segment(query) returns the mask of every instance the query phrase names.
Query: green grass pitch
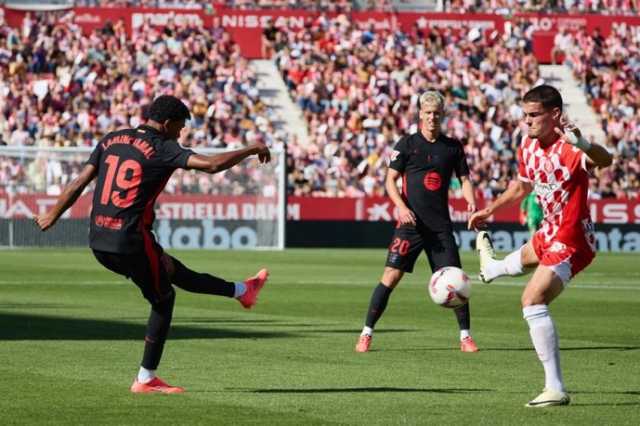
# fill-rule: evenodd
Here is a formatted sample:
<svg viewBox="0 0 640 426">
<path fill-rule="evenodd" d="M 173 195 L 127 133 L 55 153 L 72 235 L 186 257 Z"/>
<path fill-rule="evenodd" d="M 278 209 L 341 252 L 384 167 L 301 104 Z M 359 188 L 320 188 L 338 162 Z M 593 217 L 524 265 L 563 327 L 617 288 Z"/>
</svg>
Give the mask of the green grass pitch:
<svg viewBox="0 0 640 426">
<path fill-rule="evenodd" d="M 563 424 L 640 425 L 640 264 L 638 254 L 600 254 L 550 308 L 559 330 L 565 381 L 574 401 L 567 407 L 529 410 L 522 405 L 543 388 L 543 371 L 532 348 L 518 301 L 525 276 L 483 285 L 475 281 L 471 300 L 473 333 L 481 352 L 467 355 L 458 351 L 458 334 L 453 313 L 431 303 L 424 288 L 429 276 L 424 258 L 416 266 L 416 273 L 406 276 L 392 296 L 385 315 L 378 324 L 370 354 L 356 354 L 353 350 L 372 291 L 381 273 L 385 254 L 384 250 L 288 250 L 281 252 L 174 252 L 187 266 L 234 280 L 242 279 L 264 265 L 271 269 L 271 278 L 254 310 L 245 311 L 235 300 L 178 291 L 172 329 L 159 372 L 165 380 L 187 388 L 183 395 L 133 395 L 127 391 L 140 363 L 148 307 L 133 284 L 100 267 L 87 249 L 0 251 L 0 389 L 0 424 L 262 424 L 285 425 L 339 424 L 386 425 L 415 424 L 559 425 Z M 477 274 L 477 259 L 471 254 L 463 255 L 463 265 L 471 277 Z"/>
</svg>

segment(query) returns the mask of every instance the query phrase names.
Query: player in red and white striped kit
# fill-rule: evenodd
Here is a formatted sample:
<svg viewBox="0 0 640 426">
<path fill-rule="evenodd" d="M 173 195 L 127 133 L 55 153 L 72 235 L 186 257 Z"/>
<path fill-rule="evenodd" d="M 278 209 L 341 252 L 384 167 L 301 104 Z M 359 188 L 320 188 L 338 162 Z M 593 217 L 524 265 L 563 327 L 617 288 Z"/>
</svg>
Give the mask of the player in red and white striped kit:
<svg viewBox="0 0 640 426">
<path fill-rule="evenodd" d="M 569 404 L 570 399 L 565 390 L 560 369 L 558 338 L 548 306 L 562 291 L 571 278 L 591 263 L 595 256 L 595 240 L 587 203 L 589 169 L 596 167 L 605 167 L 611 164 L 612 156 L 604 147 L 589 142 L 582 137 L 580 130 L 563 118 L 561 94 L 548 84 L 532 88 L 523 98 L 523 107 L 528 133 L 518 150 L 518 179 L 488 207 L 473 214 L 469 220 L 469 228 L 477 229 L 498 210 L 519 200 L 533 190 L 542 206 L 544 217 L 542 227 L 534 235 L 532 240 L 502 260 L 496 260 L 489 235 L 485 230 L 478 233 L 476 244 L 480 257 L 480 279 L 489 282 L 500 276 L 521 274 L 526 267 L 537 267 L 522 293 L 523 316 L 529 325 L 531 338 L 545 372 L 545 388 L 540 395 L 528 403 L 529 408 Z"/>
</svg>

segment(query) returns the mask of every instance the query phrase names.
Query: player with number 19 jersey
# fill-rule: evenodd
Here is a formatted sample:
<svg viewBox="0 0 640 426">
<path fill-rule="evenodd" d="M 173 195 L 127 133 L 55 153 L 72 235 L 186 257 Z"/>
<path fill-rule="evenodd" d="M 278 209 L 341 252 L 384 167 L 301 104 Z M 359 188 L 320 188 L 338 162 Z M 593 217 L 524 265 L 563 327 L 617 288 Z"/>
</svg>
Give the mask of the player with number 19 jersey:
<svg viewBox="0 0 640 426">
<path fill-rule="evenodd" d="M 187 160 L 194 152 L 182 147 L 174 140 L 166 140 L 159 131 L 149 126 L 143 125 L 135 129 L 129 129 L 112 132 L 105 136 L 95 148 L 87 162 L 92 165 L 99 171 L 94 194 L 90 226 L 90 247 L 95 250 L 113 253 L 136 253 L 148 251 L 155 242 L 151 230 L 155 218 L 154 203 L 174 171 L 179 168 L 186 168 Z"/>
<path fill-rule="evenodd" d="M 586 154 L 562 140 L 558 141 L 543 149 L 538 140 L 525 137 L 518 151 L 518 179 L 531 183 L 545 215 L 542 225 L 533 237 L 532 244 L 541 264 L 551 266 L 564 262 L 570 262 L 572 275 L 585 268 L 595 257 L 595 237 L 587 203 L 589 179 L 586 163 Z"/>
</svg>

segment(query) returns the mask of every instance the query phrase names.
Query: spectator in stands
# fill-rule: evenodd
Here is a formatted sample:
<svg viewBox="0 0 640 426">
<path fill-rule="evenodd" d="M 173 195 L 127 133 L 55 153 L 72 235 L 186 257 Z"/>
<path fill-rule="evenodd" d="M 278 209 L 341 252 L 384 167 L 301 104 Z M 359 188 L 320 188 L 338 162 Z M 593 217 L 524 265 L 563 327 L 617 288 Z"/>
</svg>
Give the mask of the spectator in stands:
<svg viewBox="0 0 640 426">
<path fill-rule="evenodd" d="M 568 53 L 574 42 L 573 37 L 565 28 L 561 27 L 554 37 L 554 45 L 551 51 L 552 64 L 556 64 L 559 60 L 563 62 L 566 54 Z"/>
</svg>

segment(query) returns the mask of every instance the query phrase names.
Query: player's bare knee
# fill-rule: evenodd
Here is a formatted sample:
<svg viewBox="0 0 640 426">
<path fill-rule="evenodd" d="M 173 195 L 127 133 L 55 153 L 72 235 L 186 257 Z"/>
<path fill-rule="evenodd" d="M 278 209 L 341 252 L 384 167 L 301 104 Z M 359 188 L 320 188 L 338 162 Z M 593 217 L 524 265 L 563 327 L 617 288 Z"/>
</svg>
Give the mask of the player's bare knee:
<svg viewBox="0 0 640 426">
<path fill-rule="evenodd" d="M 528 307 L 529 306 L 541 304 L 545 304 L 544 297 L 542 294 L 526 294 L 526 293 L 522 295 L 521 300 L 521 304 L 522 308 Z"/>
<path fill-rule="evenodd" d="M 390 288 L 394 288 L 400 281 L 404 273 L 403 271 L 398 269 L 389 267 L 385 267 L 382 278 L 381 283 L 385 286 Z"/>
<path fill-rule="evenodd" d="M 523 246 L 520 250 L 521 256 L 521 263 L 523 267 L 528 268 L 533 267 L 539 264 L 539 260 L 533 248 L 532 244 L 529 242 Z"/>
<path fill-rule="evenodd" d="M 525 289 L 522 294 L 521 299 L 521 305 L 523 308 L 534 305 L 540 304 L 544 304 L 544 295 L 539 289 L 541 287 L 534 285 L 530 282 Z"/>
</svg>

